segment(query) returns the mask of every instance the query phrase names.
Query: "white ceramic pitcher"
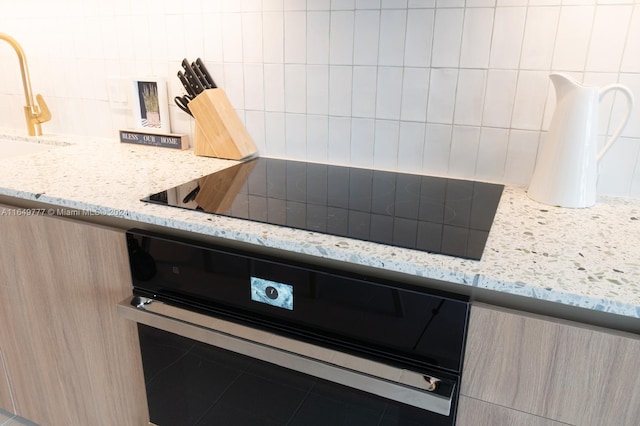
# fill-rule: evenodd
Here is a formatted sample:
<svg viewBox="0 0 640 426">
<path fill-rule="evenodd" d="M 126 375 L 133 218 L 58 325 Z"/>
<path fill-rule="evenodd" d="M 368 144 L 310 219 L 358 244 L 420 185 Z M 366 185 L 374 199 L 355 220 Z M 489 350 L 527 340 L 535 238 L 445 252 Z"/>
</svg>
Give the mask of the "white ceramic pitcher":
<svg viewBox="0 0 640 426">
<path fill-rule="evenodd" d="M 612 84 L 601 88 L 582 85 L 566 74 L 554 73 L 550 75 L 556 93 L 556 107 L 545 142 L 539 155 L 528 190 L 529 197 L 542 203 L 555 206 L 579 208 L 593 206 L 596 201 L 596 190 L 599 161 L 621 134 L 629 119 L 634 105 L 633 95 L 627 87 L 619 84 Z M 605 94 L 616 89 L 624 94 L 627 101 L 627 112 L 623 121 L 612 136 L 608 139 L 602 149 L 597 150 L 598 117 L 600 102 Z"/>
</svg>

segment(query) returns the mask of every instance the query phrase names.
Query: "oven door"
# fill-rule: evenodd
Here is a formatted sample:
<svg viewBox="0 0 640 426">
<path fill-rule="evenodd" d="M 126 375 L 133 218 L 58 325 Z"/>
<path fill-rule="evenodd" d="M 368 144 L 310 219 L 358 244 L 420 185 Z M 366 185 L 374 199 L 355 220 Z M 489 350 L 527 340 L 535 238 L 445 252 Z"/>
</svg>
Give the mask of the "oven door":
<svg viewBox="0 0 640 426">
<path fill-rule="evenodd" d="M 287 337 L 134 295 L 118 304 L 119 315 L 138 323 L 148 401 L 151 421 L 158 425 L 324 425 L 332 424 L 365 425 L 453 425 L 455 421 L 455 403 L 458 383 L 448 378 L 430 376 Z"/>
</svg>

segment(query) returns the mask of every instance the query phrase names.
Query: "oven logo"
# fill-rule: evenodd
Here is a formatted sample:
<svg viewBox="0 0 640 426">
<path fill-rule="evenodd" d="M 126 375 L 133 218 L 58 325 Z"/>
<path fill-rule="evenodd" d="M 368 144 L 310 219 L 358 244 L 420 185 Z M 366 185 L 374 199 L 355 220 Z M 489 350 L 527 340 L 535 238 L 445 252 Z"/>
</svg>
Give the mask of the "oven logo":
<svg viewBox="0 0 640 426">
<path fill-rule="evenodd" d="M 293 310 L 293 286 L 256 277 L 251 277 L 251 300 L 289 310 Z"/>
</svg>

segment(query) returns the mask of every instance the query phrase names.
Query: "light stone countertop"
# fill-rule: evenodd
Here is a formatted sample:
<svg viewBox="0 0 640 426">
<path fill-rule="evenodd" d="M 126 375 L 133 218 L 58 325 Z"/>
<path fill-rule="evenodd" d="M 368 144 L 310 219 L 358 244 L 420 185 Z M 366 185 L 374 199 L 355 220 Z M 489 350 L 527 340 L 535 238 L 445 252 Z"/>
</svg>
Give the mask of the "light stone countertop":
<svg viewBox="0 0 640 426">
<path fill-rule="evenodd" d="M 195 156 L 192 152 L 119 143 L 115 140 L 90 140 L 82 138 L 63 137 L 71 145 L 29 155 L 0 159 L 0 195 L 73 209 L 97 212 L 131 221 L 232 240 L 319 258 L 448 282 L 453 292 L 471 287 L 618 315 L 635 323 L 640 319 L 640 200 L 600 196 L 596 206 L 586 209 L 566 209 L 547 206 L 531 201 L 522 188 L 506 187 L 481 261 L 467 260 L 299 230 L 139 202 L 143 197 L 227 167 L 236 162 Z M 0 130 L 0 139 L 26 140 L 14 132 Z M 60 137 L 38 137 L 40 143 L 60 144 Z"/>
</svg>

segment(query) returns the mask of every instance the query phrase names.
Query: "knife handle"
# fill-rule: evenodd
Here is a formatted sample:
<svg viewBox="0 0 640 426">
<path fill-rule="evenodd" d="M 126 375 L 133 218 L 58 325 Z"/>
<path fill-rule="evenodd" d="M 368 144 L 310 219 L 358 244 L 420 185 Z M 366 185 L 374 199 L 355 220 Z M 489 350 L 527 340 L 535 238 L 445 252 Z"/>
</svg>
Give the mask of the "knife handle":
<svg viewBox="0 0 640 426">
<path fill-rule="evenodd" d="M 204 63 L 201 59 L 202 58 L 197 58 L 195 62 L 199 69 L 203 75 L 206 81 L 210 84 L 211 88 L 217 88 L 217 85 L 208 71 Z"/>
<path fill-rule="evenodd" d="M 187 79 L 192 88 L 194 93 L 197 95 L 204 91 L 205 89 L 199 81 L 195 72 L 185 57 L 182 62 L 182 67 L 184 68 Z"/>
<path fill-rule="evenodd" d="M 200 83 L 205 89 L 209 89 L 213 88 L 204 75 L 197 64 L 195 62 L 191 64 L 192 68 L 193 69 L 196 76 Z"/>
<path fill-rule="evenodd" d="M 195 97 L 196 95 L 187 78 L 182 71 L 178 71 L 177 75 L 182 84 L 186 91 L 190 96 Z"/>
</svg>

